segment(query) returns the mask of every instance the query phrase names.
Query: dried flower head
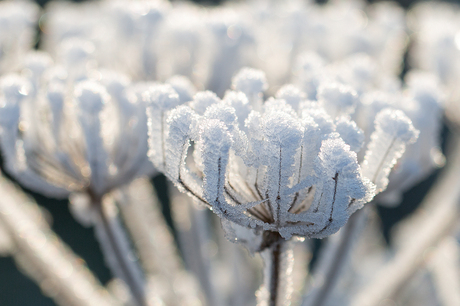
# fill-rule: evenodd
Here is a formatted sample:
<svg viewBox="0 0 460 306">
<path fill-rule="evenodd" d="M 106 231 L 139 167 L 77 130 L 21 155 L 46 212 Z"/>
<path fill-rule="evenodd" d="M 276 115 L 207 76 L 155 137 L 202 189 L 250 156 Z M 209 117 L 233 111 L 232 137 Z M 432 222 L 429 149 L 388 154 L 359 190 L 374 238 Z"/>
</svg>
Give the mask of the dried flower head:
<svg viewBox="0 0 460 306">
<path fill-rule="evenodd" d="M 112 189 L 127 183 L 140 175 L 153 173 L 153 167 L 147 158 L 147 120 L 144 103 L 138 99 L 127 77 L 112 72 L 94 71 L 73 73 L 71 67 L 66 71 L 56 64 L 45 54 L 30 54 L 21 75 L 10 75 L 2 78 L 0 95 L 4 106 L 0 110 L 2 132 L 1 136 L 2 146 L 7 168 L 16 178 L 30 188 L 50 196 L 67 196 L 69 192 L 85 191 L 99 198 Z M 74 46 L 66 53 L 75 55 L 78 48 Z"/>
</svg>

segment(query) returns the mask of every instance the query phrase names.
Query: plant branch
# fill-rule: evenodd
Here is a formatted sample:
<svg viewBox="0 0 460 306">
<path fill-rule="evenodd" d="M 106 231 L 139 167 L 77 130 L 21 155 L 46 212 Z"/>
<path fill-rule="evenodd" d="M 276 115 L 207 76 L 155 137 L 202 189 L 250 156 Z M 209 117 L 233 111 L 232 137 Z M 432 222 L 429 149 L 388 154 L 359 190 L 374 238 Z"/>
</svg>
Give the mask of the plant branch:
<svg viewBox="0 0 460 306">
<path fill-rule="evenodd" d="M 50 228 L 43 216 L 38 205 L 5 179 L 0 176 L 0 192 L 1 196 L 0 207 L 0 223 L 11 240 L 11 254 L 22 271 L 37 283 L 43 292 L 55 301 L 58 305 L 81 306 L 106 306 L 118 304 L 99 282 L 83 262 L 55 234 Z"/>
<path fill-rule="evenodd" d="M 460 215 L 459 205 L 460 191 L 460 180 L 458 174 L 460 171 L 460 143 L 458 139 L 455 139 L 455 149 L 450 155 L 452 162 L 445 167 L 447 169 L 442 178 L 440 179 L 422 204 L 423 209 L 419 210 L 418 216 L 413 217 L 409 222 L 414 224 L 414 218 L 417 223 L 409 228 L 406 232 L 404 236 L 409 237 L 405 242 L 392 260 L 382 268 L 368 284 L 352 299 L 350 305 L 359 306 L 370 306 L 377 305 L 384 299 L 393 297 L 405 286 L 403 286 L 412 276 L 424 262 L 424 251 L 438 244 L 445 236 L 449 234 L 457 223 Z"/>
<path fill-rule="evenodd" d="M 102 204 L 114 204 L 101 201 L 96 198 L 92 197 L 92 204 L 97 214 L 95 225 L 96 235 L 99 241 L 107 263 L 111 269 L 115 276 L 123 280 L 130 290 L 135 305 L 142 306 L 146 306 L 145 286 L 141 270 L 137 264 L 129 257 L 132 252 L 125 232 L 116 216 L 109 214 L 108 209 Z"/>
<path fill-rule="evenodd" d="M 354 244 L 356 236 L 360 233 L 363 228 L 364 221 L 367 219 L 370 207 L 366 206 L 352 215 L 346 225 L 342 228 L 337 237 L 331 237 L 322 253 L 323 255 L 314 274 L 314 278 L 319 278 L 324 279 L 323 285 L 319 287 L 315 287 L 310 290 L 304 298 L 301 306 L 321 306 L 326 304 L 328 297 L 332 294 L 339 279 L 342 274 L 344 266 L 348 263 L 349 256 Z"/>
<path fill-rule="evenodd" d="M 139 256 L 149 283 L 160 276 L 164 287 L 162 288 L 160 296 L 165 303 L 169 305 L 188 305 L 195 301 L 200 300 L 197 281 L 189 272 L 185 270 L 173 237 L 167 224 L 162 216 L 161 207 L 156 194 L 153 188 L 147 178 L 141 178 L 136 180 L 128 186 L 122 189 L 118 196 L 119 206 L 125 224 L 139 253 Z M 179 294 L 177 289 L 178 283 L 182 284 L 181 289 Z M 150 296 L 151 292 L 147 294 Z"/>
<path fill-rule="evenodd" d="M 260 253 L 264 262 L 264 283 L 257 293 L 258 301 L 258 306 L 273 306 L 290 305 L 291 303 L 292 291 L 292 280 L 291 278 L 294 260 L 293 257 L 293 249 L 290 241 L 287 241 L 280 236 L 279 233 L 271 232 L 264 233 L 267 244 L 265 248 Z"/>
<path fill-rule="evenodd" d="M 171 187 L 171 201 L 173 218 L 178 234 L 179 245 L 183 255 L 186 266 L 190 269 L 199 281 L 208 305 L 217 306 L 223 305 L 223 299 L 220 292 L 218 292 L 212 273 L 212 265 L 207 246 L 210 240 L 209 233 L 210 235 L 209 221 L 206 214 L 208 209 L 200 205 L 198 199 L 189 197 L 189 196 L 178 191 L 175 187 Z M 193 204 L 193 200 L 198 201 Z"/>
</svg>

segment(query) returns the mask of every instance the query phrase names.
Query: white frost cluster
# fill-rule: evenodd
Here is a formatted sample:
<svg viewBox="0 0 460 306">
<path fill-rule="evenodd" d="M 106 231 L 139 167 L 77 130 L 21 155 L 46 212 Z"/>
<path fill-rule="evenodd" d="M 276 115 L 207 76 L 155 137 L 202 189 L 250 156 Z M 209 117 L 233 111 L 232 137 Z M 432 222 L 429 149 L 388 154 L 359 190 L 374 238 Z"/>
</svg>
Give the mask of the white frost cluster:
<svg viewBox="0 0 460 306">
<path fill-rule="evenodd" d="M 357 107 L 358 99 L 357 93 L 351 87 L 340 84 L 324 85 L 319 91 L 317 101 L 307 100 L 305 94 L 291 84 L 280 89 L 275 98 L 270 98 L 263 103 L 254 97 L 261 97 L 266 86 L 262 72 L 244 69 L 234 77 L 233 88 L 243 90 L 250 95 L 236 91 L 228 91 L 222 100 L 208 92 L 198 92 L 191 102 L 170 111 L 164 134 L 150 135 L 151 140 L 165 137 L 164 148 L 165 160 L 153 157 L 152 161 L 156 164 L 163 162 L 166 175 L 182 190 L 206 205 L 222 218 L 238 227 L 251 228 L 257 232 L 266 231 L 277 232 L 286 239 L 294 235 L 321 238 L 328 236 L 344 225 L 351 214 L 373 198 L 376 185 L 379 192 L 385 189 L 389 171 L 404 151 L 405 145 L 414 141 L 418 134 L 411 122 L 402 112 L 386 109 L 377 115 L 375 131 L 368 146 L 363 171 L 359 165 L 357 155 L 364 142 L 364 133 L 349 117 Z M 151 141 L 151 150 L 160 150 L 160 142 Z M 175 97 L 171 95 L 169 104 L 174 104 Z M 332 111 L 333 115 L 327 113 L 324 107 Z M 384 146 L 388 152 L 380 151 Z"/>
<path fill-rule="evenodd" d="M 460 91 L 458 87 L 460 80 L 460 24 L 459 20 L 460 14 L 460 6 L 454 3 L 438 2 L 428 2 L 420 3 L 413 7 L 408 17 L 408 22 L 413 32 L 413 45 L 409 52 L 411 65 L 419 69 L 433 74 L 440 80 L 436 81 L 441 84 L 446 101 L 446 114 L 449 119 L 457 125 L 460 123 L 460 107 L 458 101 L 460 97 Z"/>
<path fill-rule="evenodd" d="M 13 70 L 17 68 L 24 55 L 32 48 L 35 43 L 35 29 L 39 16 L 39 7 L 31 1 L 22 0 L 24 1 L 0 1 L 0 75 Z"/>
<path fill-rule="evenodd" d="M 0 81 L 0 117 L 2 150 L 7 170 L 22 183 L 32 189 L 49 196 L 59 197 L 66 196 L 71 192 L 86 192 L 97 198 L 114 189 L 131 181 L 140 175 L 151 174 L 154 170 L 146 155 L 148 149 L 147 138 L 147 119 L 144 102 L 138 98 L 136 89 L 126 76 L 112 72 L 95 70 L 81 70 L 81 66 L 88 67 L 88 54 L 84 52 L 84 45 L 75 44 L 66 49 L 66 58 L 74 59 L 77 55 L 80 61 L 60 62 L 54 63 L 50 56 L 44 53 L 36 52 L 29 54 L 25 59 L 23 67 L 18 74 L 5 75 Z M 64 67 L 70 63 L 77 65 Z"/>
<path fill-rule="evenodd" d="M 54 54 L 60 42 L 74 38 L 89 40 L 96 46 L 96 58 L 103 67 L 121 71 L 129 75 L 135 80 L 153 80 L 164 81 L 176 74 L 187 76 L 199 89 L 211 90 L 221 97 L 230 86 L 232 77 L 243 67 L 250 66 L 266 71 L 273 93 L 282 85 L 289 81 L 299 56 L 306 52 L 316 52 L 328 62 L 340 60 L 354 54 L 364 53 L 376 60 L 380 71 L 397 75 L 401 69 L 401 59 L 404 53 L 407 38 L 403 9 L 394 3 L 387 2 L 367 5 L 362 1 L 332 1 L 322 6 L 300 0 L 293 0 L 281 2 L 265 1 L 229 2 L 222 6 L 204 8 L 188 2 L 146 1 L 130 1 L 129 5 L 120 0 L 77 3 L 56 2 L 47 6 L 46 30 L 43 36 L 43 45 L 47 51 Z"/>
<path fill-rule="evenodd" d="M 403 193 L 426 177 L 434 170 L 443 165 L 444 157 L 440 151 L 440 145 L 441 123 L 445 99 L 439 79 L 432 73 L 415 70 L 409 71 L 406 75 L 404 87 L 396 76 L 382 72 L 372 58 L 364 54 L 356 54 L 337 62 L 328 63 L 316 53 L 310 52 L 302 55 L 297 64 L 296 73 L 293 82 L 304 91 L 309 99 L 317 99 L 322 103 L 329 114 L 333 116 L 350 116 L 363 131 L 364 143 L 368 144 L 375 129 L 374 121 L 377 114 L 387 108 L 401 110 L 409 118 L 416 129 L 421 131 L 420 136 L 416 142 L 410 144 L 395 168 L 391 173 L 390 184 L 387 190 L 377 198 L 379 203 L 387 205 L 396 205 L 400 203 Z M 358 159 L 360 163 L 364 157 L 365 149 L 358 154 Z M 343 94 L 343 99 L 335 99 L 334 95 Z M 336 103 L 342 101 L 340 105 Z"/>
</svg>

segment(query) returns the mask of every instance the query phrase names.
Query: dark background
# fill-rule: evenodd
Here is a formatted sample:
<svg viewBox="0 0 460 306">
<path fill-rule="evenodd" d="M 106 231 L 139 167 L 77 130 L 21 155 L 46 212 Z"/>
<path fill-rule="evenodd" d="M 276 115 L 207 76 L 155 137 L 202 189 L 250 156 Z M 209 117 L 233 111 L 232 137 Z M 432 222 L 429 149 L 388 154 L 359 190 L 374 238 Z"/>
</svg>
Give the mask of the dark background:
<svg viewBox="0 0 460 306">
<path fill-rule="evenodd" d="M 82 227 L 70 214 L 67 201 L 46 198 L 28 190 L 24 190 L 29 194 L 41 205 L 47 209 L 52 215 L 52 228 L 62 240 L 69 245 L 76 254 L 84 259 L 90 270 L 94 272 L 103 285 L 111 278 L 110 271 L 106 268 L 92 229 Z M 0 257 L 0 306 L 51 306 L 55 305 L 51 299 L 42 295 L 39 287 L 26 276 L 19 272 L 12 257 Z M 402 204 L 396 208 L 389 208 L 379 207 L 378 211 L 382 221 L 382 231 L 387 242 L 391 244 L 390 231 L 393 225 L 411 213 L 417 206 L 423 198 L 440 171 L 438 170 L 434 174 L 406 193 Z M 152 180 L 164 205 L 164 213 L 170 223 L 171 220 L 167 203 L 165 178 L 160 176 Z M 446 145 L 450 129 L 444 126 L 443 135 L 443 152 Z M 407 0 L 398 1 L 403 7 L 407 8 L 416 1 Z M 194 1 L 214 5 L 223 1 L 215 0 L 213 1 Z M 48 0 L 38 0 L 37 3 L 44 6 Z M 407 71 L 407 65 L 403 71 Z M 326 1 L 317 1 L 323 3 Z"/>
</svg>

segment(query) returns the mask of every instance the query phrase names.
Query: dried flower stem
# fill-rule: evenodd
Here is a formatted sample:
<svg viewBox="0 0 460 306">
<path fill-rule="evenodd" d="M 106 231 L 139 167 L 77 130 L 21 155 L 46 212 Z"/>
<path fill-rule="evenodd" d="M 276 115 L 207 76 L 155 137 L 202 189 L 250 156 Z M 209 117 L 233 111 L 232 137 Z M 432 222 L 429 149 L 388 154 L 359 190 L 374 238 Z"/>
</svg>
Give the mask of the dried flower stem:
<svg viewBox="0 0 460 306">
<path fill-rule="evenodd" d="M 392 297 L 397 294 L 404 284 L 417 270 L 424 262 L 424 251 L 440 242 L 448 234 L 452 231 L 453 227 L 457 224 L 460 213 L 458 202 L 460 195 L 460 181 L 457 176 L 460 170 L 460 143 L 458 138 L 454 140 L 456 146 L 451 155 L 453 162 L 446 167 L 446 173 L 438 182 L 421 206 L 430 212 L 419 213 L 422 217 L 419 224 L 416 229 L 411 228 L 410 238 L 399 251 L 396 256 L 377 273 L 372 281 L 359 292 L 352 300 L 350 305 L 363 306 L 369 306 L 378 305 L 383 299 Z"/>
<path fill-rule="evenodd" d="M 258 306 L 273 306 L 290 305 L 291 303 L 292 291 L 292 281 L 291 277 L 294 260 L 293 257 L 293 253 L 292 242 L 284 240 L 278 233 L 270 232 L 266 232 L 266 246 L 260 253 L 264 261 L 264 283 L 258 293 Z"/>
<path fill-rule="evenodd" d="M 188 305 L 200 298 L 195 281 L 184 268 L 173 237 L 167 224 L 162 216 L 161 207 L 155 192 L 147 178 L 141 178 L 136 180 L 127 187 L 122 189 L 120 193 L 120 207 L 123 219 L 139 253 L 140 259 L 145 270 L 146 276 L 156 276 L 161 275 L 164 285 L 167 289 L 162 295 L 164 301 L 171 305 Z M 185 296 L 179 296 L 175 291 L 178 281 L 182 282 L 186 281 L 187 293 Z"/>
<path fill-rule="evenodd" d="M 364 223 L 368 216 L 370 207 L 366 206 L 352 215 L 347 223 L 336 236 L 338 237 L 331 237 L 322 254 L 324 255 L 322 260 L 320 260 L 319 265 L 313 277 L 320 277 L 325 280 L 322 286 L 313 288 L 303 300 L 302 306 L 321 306 L 326 304 L 328 298 L 332 293 L 343 271 L 344 266 L 348 263 L 349 256 L 357 237 L 363 228 Z"/>
<path fill-rule="evenodd" d="M 51 230 L 41 214 L 37 205 L 6 180 L 0 177 L 0 191 L 2 195 L 0 203 L 0 223 L 11 239 L 11 254 L 20 268 L 39 285 L 45 294 L 50 296 L 58 305 L 82 306 L 89 305 L 100 306 L 119 305 L 115 301 L 82 262 L 80 258 L 76 257 L 72 252 Z"/>
<path fill-rule="evenodd" d="M 460 264 L 458 260 L 460 256 L 460 249 L 458 243 L 454 237 L 446 237 L 440 244 L 430 260 L 429 267 L 432 274 L 439 298 L 442 304 L 446 306 L 455 306 L 460 305 L 460 277 L 459 273 L 460 269 Z"/>
<path fill-rule="evenodd" d="M 109 215 L 101 200 L 93 197 L 92 203 L 98 215 L 97 221 L 95 225 L 96 235 L 99 240 L 107 262 L 114 275 L 122 279 L 129 288 L 136 306 L 143 306 L 147 305 L 146 301 L 146 297 L 144 289 L 144 282 L 142 278 L 142 273 L 136 263 L 130 257 L 132 251 L 124 230 L 116 217 Z"/>
<path fill-rule="evenodd" d="M 198 208 L 194 205 L 202 205 L 200 204 L 192 203 L 192 199 L 186 195 L 181 193 L 176 188 L 170 187 L 173 219 L 178 232 L 178 238 L 186 266 L 194 273 L 199 281 L 208 305 L 218 306 L 223 305 L 223 299 L 213 280 L 211 268 L 211 260 L 207 250 L 207 246 L 210 240 L 209 233 L 209 223 L 207 219 L 207 209 L 203 208 Z"/>
</svg>

